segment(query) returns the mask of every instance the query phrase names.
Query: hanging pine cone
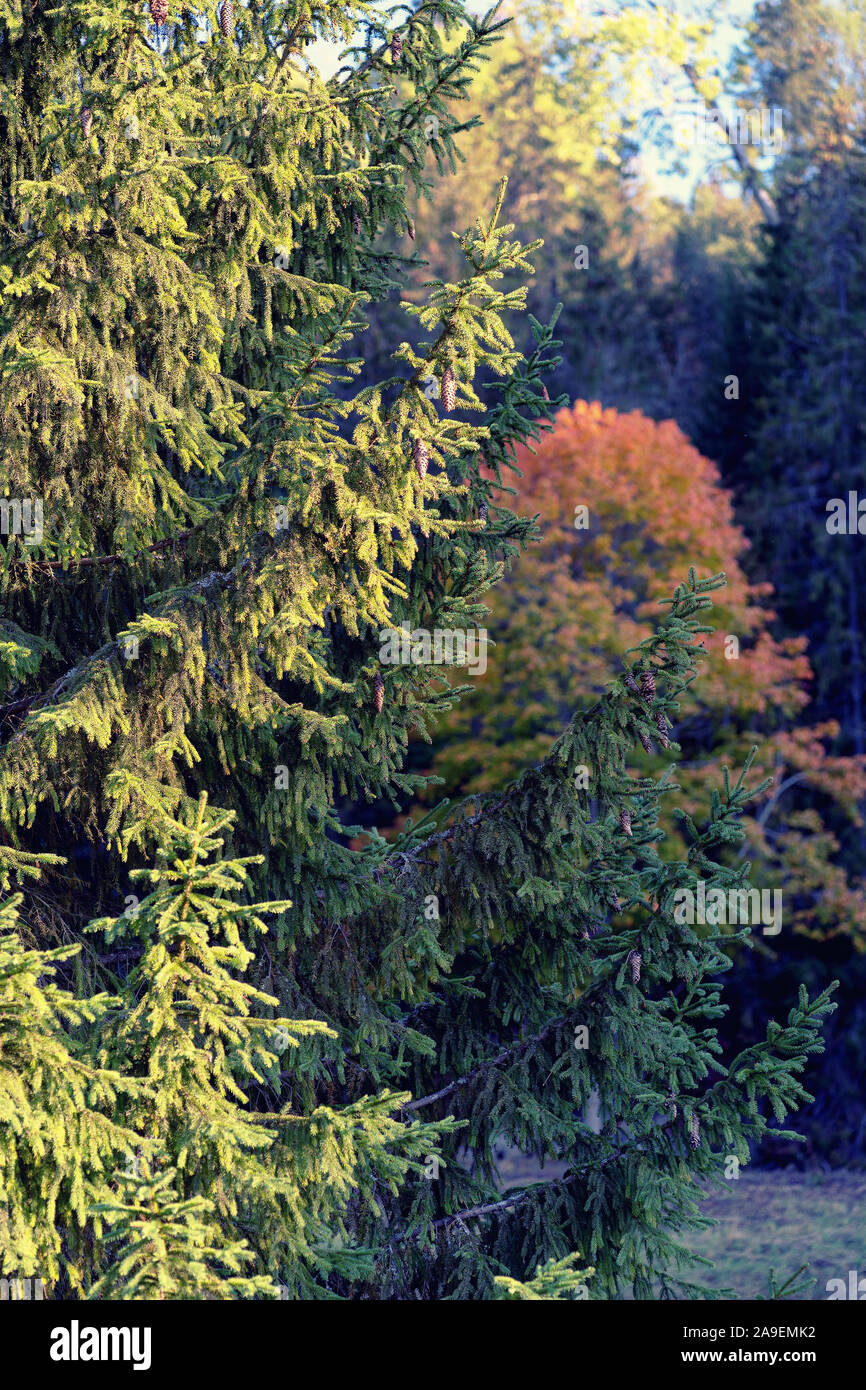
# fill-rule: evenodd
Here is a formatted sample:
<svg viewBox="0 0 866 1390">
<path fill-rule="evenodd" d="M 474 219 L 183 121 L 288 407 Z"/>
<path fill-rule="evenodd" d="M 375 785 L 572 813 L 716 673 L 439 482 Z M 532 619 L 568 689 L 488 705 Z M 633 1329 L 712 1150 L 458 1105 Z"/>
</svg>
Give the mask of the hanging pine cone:
<svg viewBox="0 0 866 1390">
<path fill-rule="evenodd" d="M 626 671 L 624 678 L 624 682 L 629 690 L 635 695 L 640 696 L 640 690 L 630 671 Z"/>
<path fill-rule="evenodd" d="M 482 524 L 486 526 L 488 518 L 488 508 L 486 502 L 481 502 L 479 509 L 479 519 Z"/>
<path fill-rule="evenodd" d="M 352 216 L 352 223 L 354 235 L 357 237 L 361 235 L 362 229 L 362 224 L 360 216 L 357 210 L 354 210 Z"/>
<path fill-rule="evenodd" d="M 440 396 L 443 409 L 447 412 L 453 411 L 456 403 L 456 380 L 452 367 L 448 366 L 444 370 L 441 382 Z"/>
<path fill-rule="evenodd" d="M 632 950 L 629 954 L 628 958 L 631 968 L 632 983 L 636 984 L 640 982 L 642 959 L 641 955 L 637 950 Z"/>
<path fill-rule="evenodd" d="M 220 10 L 219 19 L 221 32 L 223 36 L 228 37 L 232 34 L 234 25 L 234 6 L 231 0 L 223 0 Z"/>
<path fill-rule="evenodd" d="M 416 231 L 414 221 L 410 218 L 407 225 L 407 233 L 410 239 L 414 242 L 416 235 Z"/>
<path fill-rule="evenodd" d="M 402 37 L 399 33 L 395 33 L 392 37 L 390 47 L 391 57 L 393 62 L 398 62 L 402 56 L 403 46 L 403 41 Z"/>
<path fill-rule="evenodd" d="M 424 480 L 429 464 L 429 452 L 426 445 L 423 440 L 416 439 L 413 445 L 413 462 L 420 481 Z"/>
<path fill-rule="evenodd" d="M 615 911 L 619 911 L 621 906 L 621 902 L 615 889 L 609 893 L 609 902 Z"/>
<path fill-rule="evenodd" d="M 653 754 L 655 751 L 652 742 L 646 733 L 642 729 L 639 733 L 640 740 L 645 751 L 649 754 Z"/>
<path fill-rule="evenodd" d="M 385 690 L 383 677 L 377 670 L 374 681 L 374 706 L 377 714 L 381 714 L 384 704 L 384 696 Z"/>
<path fill-rule="evenodd" d="M 640 692 L 647 702 L 651 702 L 654 698 L 656 689 L 654 673 L 652 669 L 644 669 L 639 675 Z"/>
<path fill-rule="evenodd" d="M 620 811 L 619 821 L 620 825 L 625 834 L 632 837 L 632 832 L 630 812 L 626 809 Z"/>
<path fill-rule="evenodd" d="M 668 1096 L 669 1108 L 671 1113 L 670 1116 L 672 1121 L 676 1121 L 678 1114 L 678 1108 L 672 1092 L 668 1092 Z"/>
<path fill-rule="evenodd" d="M 697 1149 L 700 1145 L 700 1124 L 697 1116 L 693 1113 L 690 1117 L 689 1122 L 689 1142 L 692 1149 Z"/>
<path fill-rule="evenodd" d="M 548 391 L 545 385 L 542 384 L 542 393 L 543 399 L 548 403 L 550 399 Z"/>
<path fill-rule="evenodd" d="M 159 26 L 163 25 L 167 22 L 168 14 L 168 0 L 150 0 L 150 12 L 155 25 Z"/>
<path fill-rule="evenodd" d="M 80 117 L 82 132 L 85 139 L 89 139 L 92 131 L 93 123 L 93 114 L 90 106 L 86 106 L 81 110 Z"/>
<path fill-rule="evenodd" d="M 667 749 L 670 745 L 670 741 L 667 735 L 665 717 L 663 713 L 659 712 L 656 719 L 656 726 L 658 730 L 660 743 L 663 749 Z"/>
</svg>

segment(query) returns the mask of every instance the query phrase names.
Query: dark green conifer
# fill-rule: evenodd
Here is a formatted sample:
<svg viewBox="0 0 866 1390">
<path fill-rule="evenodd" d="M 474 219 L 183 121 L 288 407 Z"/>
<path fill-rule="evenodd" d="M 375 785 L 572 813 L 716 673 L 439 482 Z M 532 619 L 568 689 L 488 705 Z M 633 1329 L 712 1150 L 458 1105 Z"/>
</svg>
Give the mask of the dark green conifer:
<svg viewBox="0 0 866 1390">
<path fill-rule="evenodd" d="M 718 936 L 676 922 L 677 888 L 743 881 L 722 859 L 749 793 L 742 776 L 714 796 L 706 826 L 690 822 L 686 863 L 659 856 L 656 810 L 669 785 L 627 775 L 631 747 L 657 734 L 701 657 L 699 616 L 718 580 L 689 577 L 635 662 L 593 708 L 576 714 L 542 762 L 500 793 L 441 810 L 388 843 L 377 830 L 425 779 L 407 768 L 407 747 L 457 695 L 434 662 L 379 665 L 388 629 L 475 629 L 486 616 L 482 598 L 534 531 L 504 505 L 513 452 L 550 418 L 541 380 L 556 365 L 554 327 L 530 320 L 533 350 L 519 353 L 502 321 L 525 297 L 499 281 L 531 272 L 531 254 L 500 221 L 501 201 L 459 237 L 465 273 L 406 307 L 409 325 L 388 379 L 358 388 L 366 304 L 399 286 L 406 262 L 380 236 L 407 228 L 407 191 L 431 160 L 454 163 L 455 106 L 501 23 L 446 0 L 385 12 L 370 3 L 244 5 L 222 32 L 116 0 L 6 10 L 0 53 L 0 423 L 5 437 L 0 492 L 22 524 L 2 537 L 0 659 L 0 855 L 7 877 L 20 881 L 22 934 L 36 952 L 11 1028 L 37 1029 L 89 1071 L 78 1117 L 63 1099 L 51 1143 L 71 1141 L 72 1153 L 32 1197 L 26 1134 L 4 1134 L 0 1231 L 12 1229 L 19 1272 L 56 1270 L 62 1292 L 215 1296 L 217 1279 L 244 1296 L 430 1298 L 575 1296 L 574 1251 L 593 1268 L 589 1297 L 677 1290 L 678 1231 L 699 1221 L 695 1179 L 718 1177 L 726 1152 L 747 1160 L 749 1142 L 804 1097 L 797 1076 L 829 1004 L 804 998 L 761 1045 L 722 1064 L 713 1026 L 727 957 Z M 500 1196 L 493 1154 L 500 1137 L 570 1167 L 564 1179 Z M 363 38 L 330 82 L 304 63 L 317 32 L 349 40 Z M 74 997 L 63 1039 L 41 962 L 54 959 Z M 28 1063 L 3 1040 L 4 1084 L 21 1089 Z M 132 1186 L 109 1196 L 122 1144 Z M 475 388 L 493 376 L 499 400 L 485 412 Z M 595 1094 L 604 1119 L 598 1133 L 583 1114 Z M 22 1212 L 36 1217 L 34 1245 L 22 1237 Z M 83 101 L 94 116 L 89 140 L 78 123 Z M 591 792 L 574 790 L 581 766 L 591 769 Z"/>
</svg>

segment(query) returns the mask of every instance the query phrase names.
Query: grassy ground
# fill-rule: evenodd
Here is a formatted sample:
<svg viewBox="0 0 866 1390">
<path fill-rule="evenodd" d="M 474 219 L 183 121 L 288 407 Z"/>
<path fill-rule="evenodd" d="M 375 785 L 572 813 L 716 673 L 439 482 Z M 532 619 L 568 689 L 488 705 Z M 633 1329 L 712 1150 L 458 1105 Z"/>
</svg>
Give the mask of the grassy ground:
<svg viewBox="0 0 866 1390">
<path fill-rule="evenodd" d="M 686 1233 L 682 1243 L 715 1263 L 713 1270 L 698 1268 L 687 1277 L 715 1289 L 731 1289 L 738 1300 L 767 1296 L 767 1276 L 772 1267 L 780 1284 L 804 1264 L 809 1265 L 809 1284 L 799 1298 L 826 1300 L 828 1279 L 842 1279 L 847 1283 L 849 1270 L 857 1270 L 859 1277 L 866 1277 L 866 1172 L 842 1170 L 809 1173 L 780 1169 L 768 1171 L 742 1171 L 738 1180 L 729 1182 L 723 1191 L 710 1193 L 702 1210 L 718 1222 L 717 1226 L 695 1233 Z M 505 1154 L 499 1163 L 503 1187 L 558 1177 L 565 1165 L 550 1165 L 542 1171 L 533 1160 L 511 1151 Z"/>
<path fill-rule="evenodd" d="M 768 1271 L 772 1267 L 781 1283 L 802 1264 L 808 1264 L 811 1284 L 799 1297 L 806 1299 L 827 1299 L 826 1281 L 841 1278 L 847 1283 L 850 1269 L 866 1277 L 866 1173 L 843 1170 L 809 1173 L 776 1170 L 743 1174 L 706 1200 L 703 1210 L 718 1221 L 718 1226 L 689 1236 L 683 1243 L 714 1262 L 715 1268 L 696 1277 L 714 1289 L 731 1288 L 739 1299 L 766 1296 Z"/>
</svg>

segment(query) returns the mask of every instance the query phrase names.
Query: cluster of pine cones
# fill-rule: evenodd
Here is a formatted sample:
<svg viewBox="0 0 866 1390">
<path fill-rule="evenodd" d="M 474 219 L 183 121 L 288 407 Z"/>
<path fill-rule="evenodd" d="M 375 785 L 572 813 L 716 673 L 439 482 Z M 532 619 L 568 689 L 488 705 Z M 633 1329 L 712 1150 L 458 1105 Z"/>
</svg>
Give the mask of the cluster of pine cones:
<svg viewBox="0 0 866 1390">
<path fill-rule="evenodd" d="M 234 22 L 234 5 L 231 0 L 223 0 L 219 13 L 219 21 L 222 34 L 227 37 L 233 32 Z M 167 23 L 169 9 L 168 0 L 150 0 L 150 13 L 155 25 L 161 26 Z"/>
<path fill-rule="evenodd" d="M 631 672 L 627 671 L 624 678 L 626 686 L 635 694 L 639 696 L 648 704 L 652 704 L 656 695 L 656 685 L 655 674 L 652 668 L 645 668 L 638 673 L 638 681 L 635 680 Z M 664 750 L 671 746 L 667 730 L 671 727 L 664 713 L 660 710 L 656 714 L 655 721 L 659 743 Z M 645 751 L 651 754 L 655 752 L 652 742 L 646 732 L 642 730 L 638 734 Z"/>
</svg>

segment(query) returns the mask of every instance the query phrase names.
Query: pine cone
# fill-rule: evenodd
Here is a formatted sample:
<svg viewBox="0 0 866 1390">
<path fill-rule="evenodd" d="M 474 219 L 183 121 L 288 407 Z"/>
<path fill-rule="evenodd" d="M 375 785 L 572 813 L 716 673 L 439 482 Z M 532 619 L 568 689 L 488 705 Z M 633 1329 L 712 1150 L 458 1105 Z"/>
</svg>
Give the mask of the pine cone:
<svg viewBox="0 0 866 1390">
<path fill-rule="evenodd" d="M 486 526 L 488 518 L 488 508 L 486 502 L 481 502 L 479 509 L 479 519 L 482 524 Z"/>
<path fill-rule="evenodd" d="M 413 462 L 419 478 L 423 483 L 429 464 L 429 452 L 426 445 L 423 440 L 416 439 L 413 446 Z"/>
<path fill-rule="evenodd" d="M 443 373 L 440 392 L 441 403 L 444 410 L 449 413 L 454 410 L 456 402 L 456 381 L 454 373 L 451 367 L 447 366 Z"/>
<path fill-rule="evenodd" d="M 631 967 L 632 982 L 636 984 L 640 982 L 642 959 L 641 955 L 637 950 L 632 950 L 628 957 Z"/>
<path fill-rule="evenodd" d="M 354 235 L 357 237 L 361 235 L 362 229 L 362 224 L 360 216 L 357 210 L 354 210 L 352 216 L 352 223 Z"/>
<path fill-rule="evenodd" d="M 689 1142 L 692 1149 L 697 1149 L 700 1145 L 700 1125 L 697 1115 L 693 1113 L 689 1120 Z"/>
<path fill-rule="evenodd" d="M 399 33 L 395 33 L 391 40 L 390 49 L 392 61 L 396 63 L 401 59 L 403 48 L 403 41 L 402 37 Z"/>
<path fill-rule="evenodd" d="M 232 34 L 234 25 L 234 5 L 231 0 L 223 0 L 220 10 L 219 19 L 221 32 L 226 38 Z"/>
<path fill-rule="evenodd" d="M 626 809 L 624 809 L 620 812 L 619 821 L 620 825 L 625 834 L 632 837 L 632 832 L 630 812 Z"/>
<path fill-rule="evenodd" d="M 407 233 L 410 239 L 414 242 L 416 235 L 416 231 L 414 221 L 410 218 L 407 225 Z"/>
<path fill-rule="evenodd" d="M 630 671 L 626 671 L 624 678 L 624 682 L 629 690 L 635 695 L 640 696 L 640 690 Z"/>
<path fill-rule="evenodd" d="M 80 117 L 81 127 L 84 138 L 88 139 L 91 135 L 93 124 L 93 114 L 90 106 L 86 106 L 81 110 Z"/>
<path fill-rule="evenodd" d="M 676 1121 L 678 1114 L 678 1108 L 673 1096 L 673 1092 L 669 1092 L 668 1095 L 669 1106 L 671 1114 L 671 1121 Z"/>
<path fill-rule="evenodd" d="M 667 735 L 666 728 L 666 721 L 663 713 L 659 712 L 656 719 L 656 726 L 658 730 L 660 743 L 663 749 L 667 749 L 670 745 L 670 741 Z"/>
<path fill-rule="evenodd" d="M 377 671 L 374 680 L 374 704 L 377 715 L 381 713 L 384 705 L 384 696 L 385 692 L 384 681 L 381 673 Z"/>
<path fill-rule="evenodd" d="M 163 25 L 167 22 L 168 14 L 168 0 L 150 0 L 150 12 L 155 25 L 159 26 Z"/>
<path fill-rule="evenodd" d="M 548 391 L 545 385 L 542 384 L 542 393 L 543 399 L 547 402 L 549 402 L 550 398 Z"/>
<path fill-rule="evenodd" d="M 621 903 L 616 890 L 611 890 L 609 897 L 609 902 L 615 911 L 620 911 Z"/>
<path fill-rule="evenodd" d="M 652 669 L 644 669 L 639 675 L 640 692 L 647 702 L 651 702 L 654 698 L 656 689 L 655 676 Z"/>
<path fill-rule="evenodd" d="M 655 751 L 652 743 L 648 736 L 644 731 L 639 731 L 639 737 L 645 751 L 649 754 L 653 754 Z"/>
</svg>

